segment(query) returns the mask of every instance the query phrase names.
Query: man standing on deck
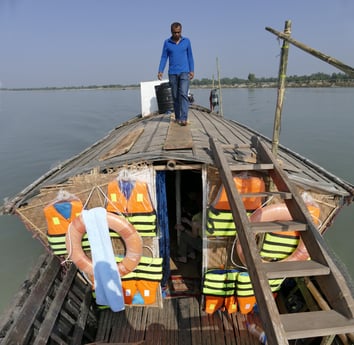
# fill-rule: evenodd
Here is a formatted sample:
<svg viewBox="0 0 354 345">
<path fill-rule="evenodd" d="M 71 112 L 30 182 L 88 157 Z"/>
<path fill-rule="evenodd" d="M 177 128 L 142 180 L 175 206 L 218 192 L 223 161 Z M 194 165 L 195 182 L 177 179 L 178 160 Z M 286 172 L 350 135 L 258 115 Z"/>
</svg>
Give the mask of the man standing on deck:
<svg viewBox="0 0 354 345">
<path fill-rule="evenodd" d="M 171 32 L 172 36 L 164 41 L 163 48 L 158 71 L 158 79 L 162 81 L 163 72 L 167 62 L 167 58 L 169 61 L 169 67 L 168 74 L 173 98 L 175 115 L 177 123 L 183 126 L 187 125 L 189 102 L 188 94 L 190 81 L 194 76 L 194 62 L 190 40 L 186 37 L 182 37 L 182 25 L 177 22 L 171 23 Z"/>
</svg>

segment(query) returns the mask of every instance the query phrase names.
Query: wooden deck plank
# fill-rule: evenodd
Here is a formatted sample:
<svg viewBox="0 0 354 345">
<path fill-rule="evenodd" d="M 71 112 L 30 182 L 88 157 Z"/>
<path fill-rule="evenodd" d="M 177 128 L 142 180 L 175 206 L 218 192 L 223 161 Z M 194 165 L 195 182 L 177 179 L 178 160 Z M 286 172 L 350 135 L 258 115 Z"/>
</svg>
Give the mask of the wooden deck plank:
<svg viewBox="0 0 354 345">
<path fill-rule="evenodd" d="M 234 313 L 230 315 L 233 323 L 233 325 L 236 325 L 237 327 L 234 326 L 235 339 L 235 344 L 241 344 L 241 332 L 243 332 L 243 322 L 241 321 L 238 313 Z M 247 342 L 243 340 L 245 345 L 249 345 L 248 340 Z"/>
<path fill-rule="evenodd" d="M 125 342 L 129 341 L 129 337 L 131 336 L 131 326 L 130 322 L 134 322 L 134 315 L 136 314 L 129 315 L 131 311 L 129 307 L 124 310 L 114 314 L 114 319 L 112 323 L 112 333 L 110 337 L 110 341 L 116 341 Z M 119 325 L 119 327 L 114 327 L 114 325 Z"/>
<path fill-rule="evenodd" d="M 218 311 L 211 316 L 213 316 L 214 326 L 214 332 L 216 336 L 216 340 L 217 338 L 220 345 L 225 345 L 225 333 L 223 328 L 223 324 L 221 319 L 223 313 L 220 311 Z"/>
<path fill-rule="evenodd" d="M 156 308 L 148 308 L 148 319 L 146 332 L 145 343 L 143 344 L 150 345 L 160 345 L 161 338 L 163 339 L 165 338 L 165 334 L 164 329 L 160 323 L 159 320 L 159 315 L 161 311 Z"/>
<path fill-rule="evenodd" d="M 105 315 L 103 315 L 109 311 L 100 311 L 99 315 L 98 330 L 96 334 L 96 336 L 95 341 L 99 341 L 103 342 L 105 339 L 104 340 L 105 324 Z"/>
<path fill-rule="evenodd" d="M 206 315 L 202 317 L 202 323 L 203 335 L 205 339 L 205 343 L 208 345 L 216 344 L 215 343 L 216 339 L 215 338 L 214 330 L 212 324 L 212 316 L 210 315 Z"/>
<path fill-rule="evenodd" d="M 189 299 L 183 298 L 179 299 L 178 300 L 179 312 L 178 316 L 179 324 L 179 344 L 191 345 L 190 326 L 189 310 L 190 302 L 189 304 Z"/>
<path fill-rule="evenodd" d="M 162 317 L 163 325 L 166 331 L 164 335 L 165 336 L 164 341 L 167 344 L 173 344 L 171 340 L 170 341 L 171 336 L 171 332 L 169 330 L 169 326 L 170 322 L 169 320 L 170 318 L 174 319 L 175 314 L 174 316 L 173 310 L 170 311 L 170 308 L 163 308 L 161 312 Z"/>
<path fill-rule="evenodd" d="M 225 344 L 228 345 L 235 345 L 236 343 L 235 335 L 234 330 L 233 324 L 232 322 L 232 318 L 231 314 L 229 314 L 223 313 L 222 315 L 223 329 L 224 327 L 225 337 Z"/>
<path fill-rule="evenodd" d="M 130 132 L 122 138 L 120 138 L 115 147 L 113 147 L 110 151 L 106 152 L 103 156 L 99 157 L 100 162 L 101 161 L 106 160 L 129 152 L 132 147 L 139 138 L 144 131 L 144 127 L 140 127 Z"/>
<path fill-rule="evenodd" d="M 198 299 L 193 298 L 192 300 L 191 298 L 190 316 L 192 333 L 192 344 L 201 344 L 202 342 L 202 336 L 201 331 L 202 333 L 199 308 L 199 304 L 197 300 Z"/>
<path fill-rule="evenodd" d="M 131 320 L 130 325 L 131 329 L 130 330 L 129 342 L 136 342 L 144 340 L 144 332 L 145 328 L 144 325 L 146 318 L 147 313 L 143 310 L 144 308 L 143 307 L 140 313 L 134 313 L 134 309 L 132 308 L 127 308 L 126 310 L 129 320 Z M 135 333 L 134 330 L 138 330 Z"/>
<path fill-rule="evenodd" d="M 168 321 L 170 333 L 169 331 L 169 337 L 168 337 L 171 341 L 171 345 L 178 345 L 178 328 L 177 311 L 176 313 L 177 307 L 177 300 L 173 299 L 165 301 L 168 303 L 164 304 L 164 309 L 166 304 L 170 306 L 168 316 L 169 314 L 169 323 Z"/>
<path fill-rule="evenodd" d="M 96 335 L 96 341 L 104 342 L 109 340 L 109 338 L 107 335 L 107 333 L 109 329 L 109 321 L 108 321 L 111 316 L 112 312 L 110 310 L 106 309 L 107 310 L 102 310 L 98 313 L 100 314 L 99 316 L 98 331 Z"/>
<path fill-rule="evenodd" d="M 147 310 L 143 311 L 140 311 L 141 316 L 142 315 L 141 319 L 141 323 L 138 329 L 139 329 L 138 339 L 145 339 L 145 327 L 147 323 L 148 313 L 148 309 L 144 308 L 142 308 Z M 135 311 L 137 311 L 135 307 L 134 310 Z"/>
<path fill-rule="evenodd" d="M 189 125 L 181 126 L 175 122 L 171 116 L 171 119 L 168 130 L 164 145 L 164 150 L 193 149 L 193 141 L 191 133 L 190 126 Z"/>
<path fill-rule="evenodd" d="M 161 326 L 162 332 L 160 343 L 162 345 L 166 344 L 166 339 L 168 332 L 167 324 L 168 324 L 167 318 L 168 316 L 165 309 L 161 309 L 159 313 L 159 321 L 158 321 Z M 156 335 L 159 336 L 159 334 Z"/>
</svg>

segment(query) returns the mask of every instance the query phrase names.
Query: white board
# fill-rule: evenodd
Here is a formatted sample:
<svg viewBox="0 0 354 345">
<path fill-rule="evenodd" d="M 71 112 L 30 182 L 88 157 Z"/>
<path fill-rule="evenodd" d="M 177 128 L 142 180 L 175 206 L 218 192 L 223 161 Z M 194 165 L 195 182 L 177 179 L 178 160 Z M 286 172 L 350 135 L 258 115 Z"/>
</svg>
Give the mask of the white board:
<svg viewBox="0 0 354 345">
<path fill-rule="evenodd" d="M 141 113 L 143 117 L 158 111 L 158 105 L 155 90 L 155 86 L 164 83 L 168 82 L 168 80 L 157 80 L 153 81 L 140 82 L 141 98 Z"/>
</svg>

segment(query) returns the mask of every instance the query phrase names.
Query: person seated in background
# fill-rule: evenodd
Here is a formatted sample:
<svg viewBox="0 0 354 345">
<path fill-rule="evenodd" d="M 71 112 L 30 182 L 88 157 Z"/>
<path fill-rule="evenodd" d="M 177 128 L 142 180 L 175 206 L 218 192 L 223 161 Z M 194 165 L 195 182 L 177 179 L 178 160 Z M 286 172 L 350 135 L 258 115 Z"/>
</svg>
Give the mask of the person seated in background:
<svg viewBox="0 0 354 345">
<path fill-rule="evenodd" d="M 179 241 L 178 256 L 175 260 L 182 263 L 187 263 L 188 258 L 193 260 L 196 259 L 196 252 L 202 252 L 202 212 L 197 212 L 193 217 L 189 217 L 184 214 L 181 219 L 181 224 L 176 224 L 175 228 L 179 233 Z"/>
</svg>

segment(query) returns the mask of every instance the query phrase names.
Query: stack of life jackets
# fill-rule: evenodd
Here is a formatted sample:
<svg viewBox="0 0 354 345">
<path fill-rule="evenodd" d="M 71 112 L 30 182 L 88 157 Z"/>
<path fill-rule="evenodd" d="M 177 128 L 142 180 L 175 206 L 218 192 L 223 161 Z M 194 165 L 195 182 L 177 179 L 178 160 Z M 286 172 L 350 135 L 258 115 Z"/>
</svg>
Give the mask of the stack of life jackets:
<svg viewBox="0 0 354 345">
<path fill-rule="evenodd" d="M 231 209 L 226 193 L 225 187 L 222 185 L 219 190 L 218 195 L 209 207 L 207 211 L 207 236 L 234 236 L 237 234 L 236 227 L 232 214 Z M 253 176 L 247 173 L 235 175 L 233 179 L 239 193 L 256 193 L 265 191 L 265 184 L 263 179 L 257 176 Z M 247 211 L 252 211 L 262 206 L 262 197 L 244 197 L 243 199 L 244 206 Z"/>
<path fill-rule="evenodd" d="M 124 303 L 128 305 L 150 305 L 156 302 L 157 291 L 162 279 L 162 268 L 163 258 L 154 258 L 142 256 L 138 265 L 135 270 L 121 277 Z M 108 309 L 110 306 L 100 305 L 99 304 L 98 309 Z M 123 257 L 116 257 L 116 262 L 118 263 L 122 261 Z M 92 293 L 93 298 L 96 298 L 95 289 Z"/>
<path fill-rule="evenodd" d="M 122 214 L 134 227 L 142 237 L 153 237 L 157 235 L 157 217 L 156 212 L 151 200 L 147 183 L 139 180 L 118 180 L 116 179 L 108 183 L 107 192 L 108 202 L 106 206 L 107 211 Z M 157 290 L 162 279 L 162 266 L 163 258 L 142 257 L 136 269 L 121 278 L 125 304 L 135 304 L 152 305 L 156 300 Z M 120 258 L 115 258 L 119 263 Z"/>
<path fill-rule="evenodd" d="M 256 304 L 256 299 L 250 277 L 247 271 L 241 272 L 235 269 L 224 270 L 218 269 L 211 269 L 205 273 L 203 283 L 203 289 L 202 291 L 205 298 L 205 312 L 211 314 L 218 310 L 226 310 L 230 314 L 238 311 L 243 314 L 247 314 L 251 312 Z M 280 290 L 284 278 L 278 279 L 270 279 L 269 283 L 275 298 L 276 296 L 276 292 Z"/>
<path fill-rule="evenodd" d="M 47 238 L 50 246 L 54 254 L 59 255 L 66 255 L 67 251 L 65 241 L 66 234 L 70 223 L 75 218 L 82 212 L 83 206 L 82 202 L 78 199 L 72 199 L 74 200 L 63 201 L 59 201 L 55 203 L 49 205 L 44 208 L 44 212 L 47 223 Z M 82 244 L 83 250 L 89 250 L 90 248 L 87 235 L 86 233 L 83 238 Z"/>
<path fill-rule="evenodd" d="M 226 309 L 230 314 L 236 312 L 237 312 L 236 285 L 236 279 L 238 274 L 238 270 L 226 270 L 216 269 L 207 271 L 204 276 L 202 293 L 205 295 L 205 312 L 211 314 L 220 309 Z"/>
<path fill-rule="evenodd" d="M 123 291 L 124 303 L 128 305 L 151 305 L 155 303 L 158 289 L 162 279 L 162 266 L 163 258 L 158 258 L 142 257 L 136 269 L 121 278 Z M 98 305 L 98 309 L 108 309 L 109 305 Z M 92 295 L 95 300 L 96 296 L 95 289 L 93 289 Z M 116 258 L 116 262 L 120 262 L 123 258 Z"/>
<path fill-rule="evenodd" d="M 107 204 L 106 209 L 110 212 L 123 214 L 128 221 L 134 226 L 141 236 L 156 236 L 157 230 L 157 221 L 156 212 L 152 204 L 150 197 L 147 183 L 139 181 L 123 181 L 113 180 L 108 185 L 108 189 L 107 194 L 109 202 Z"/>
<path fill-rule="evenodd" d="M 157 258 L 145 257 L 143 256 L 135 270 L 122 277 L 122 285 L 125 304 L 139 304 L 150 305 L 156 302 L 156 298 L 157 290 L 162 279 L 162 266 L 163 258 Z M 116 258 L 117 262 L 119 262 L 120 258 Z"/>
</svg>

